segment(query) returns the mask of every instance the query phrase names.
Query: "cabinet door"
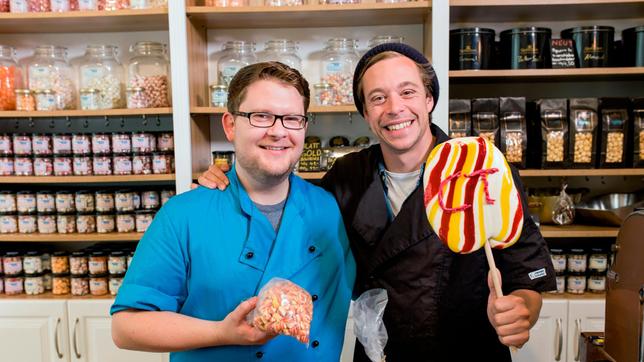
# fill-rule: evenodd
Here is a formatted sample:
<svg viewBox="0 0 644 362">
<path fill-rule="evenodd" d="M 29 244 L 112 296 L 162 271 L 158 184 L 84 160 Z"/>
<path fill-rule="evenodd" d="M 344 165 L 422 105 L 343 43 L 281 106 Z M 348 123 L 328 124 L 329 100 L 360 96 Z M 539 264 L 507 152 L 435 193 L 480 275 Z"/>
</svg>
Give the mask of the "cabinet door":
<svg viewBox="0 0 644 362">
<path fill-rule="evenodd" d="M 114 361 L 125 362 L 165 362 L 169 360 L 168 353 L 154 353 L 123 350 L 114 345 L 111 335 L 111 318 L 109 314 L 109 309 L 114 300 L 108 299 L 104 300 L 68 300 L 69 330 L 69 338 L 71 350 L 71 362 L 110 362 Z"/>
<path fill-rule="evenodd" d="M 530 338 L 528 342 L 512 356 L 513 362 L 542 362 L 565 361 L 566 357 L 565 331 L 566 325 L 567 301 L 563 299 L 544 299 L 539 318 L 533 327 L 530 332 Z"/>
<path fill-rule="evenodd" d="M 69 361 L 69 353 L 67 335 L 67 321 L 65 301 L 60 300 L 35 300 L 15 299 L 13 300 L 0 300 L 0 334 L 2 361 L 21 362 L 32 362 L 36 361 L 51 362 Z"/>
<path fill-rule="evenodd" d="M 568 343 L 568 362 L 578 362 L 580 353 L 579 339 L 581 332 L 604 332 L 605 308 L 605 300 L 601 299 L 595 300 L 570 300 L 568 307 Z"/>
</svg>

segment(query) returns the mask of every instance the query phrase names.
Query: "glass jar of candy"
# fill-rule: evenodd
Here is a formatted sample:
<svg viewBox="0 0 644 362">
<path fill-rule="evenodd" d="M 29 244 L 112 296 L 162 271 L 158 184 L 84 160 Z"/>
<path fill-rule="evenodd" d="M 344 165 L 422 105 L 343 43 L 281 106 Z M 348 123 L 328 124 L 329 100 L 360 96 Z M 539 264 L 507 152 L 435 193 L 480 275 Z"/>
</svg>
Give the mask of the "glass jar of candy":
<svg viewBox="0 0 644 362">
<path fill-rule="evenodd" d="M 295 42 L 287 39 L 276 39 L 265 42 L 265 49 L 262 55 L 262 61 L 278 61 L 300 71 L 302 68 L 302 60 L 297 54 L 297 46 Z M 280 3 L 286 3 L 282 5 L 301 5 L 303 0 L 266 0 L 267 2 Z M 271 4 L 271 6 L 283 6 L 281 5 L 277 5 Z"/>
<path fill-rule="evenodd" d="M 218 60 L 217 66 L 218 78 L 218 83 L 227 87 L 234 76 L 242 67 L 258 62 L 258 59 L 255 53 L 255 43 L 246 41 L 227 41 L 223 47 L 223 54 Z"/>
<path fill-rule="evenodd" d="M 55 109 L 61 110 L 74 109 L 76 105 L 76 86 L 74 80 L 74 72 L 72 67 L 67 60 L 67 49 L 63 47 L 48 45 L 42 45 L 35 49 L 34 56 L 27 66 L 27 77 L 29 90 L 43 92 L 48 91 L 47 96 L 53 96 L 55 100 Z"/>
<path fill-rule="evenodd" d="M 335 90 L 336 98 L 333 104 L 353 104 L 353 99 L 352 81 L 354 70 L 360 57 L 357 51 L 357 41 L 352 39 L 344 38 L 333 38 L 328 40 L 321 63 L 321 83 L 327 83 Z"/>
<path fill-rule="evenodd" d="M 382 44 L 391 43 L 402 43 L 404 38 L 402 36 L 390 35 L 378 35 L 369 40 L 368 47 L 369 49 Z M 400 0 L 377 0 L 380 2 L 400 2 Z"/>
<path fill-rule="evenodd" d="M 22 89 L 22 76 L 21 69 L 18 65 L 15 58 L 15 51 L 13 47 L 2 45 L 0 45 L 0 110 L 16 110 L 16 89 Z"/>
<path fill-rule="evenodd" d="M 88 45 L 84 56 L 79 65 L 79 71 L 80 87 L 84 89 L 92 89 L 97 91 L 96 98 L 98 109 L 105 109 L 122 108 L 125 104 L 124 92 L 125 88 L 124 79 L 124 70 L 117 58 L 118 51 L 118 47 L 111 45 Z"/>
<path fill-rule="evenodd" d="M 166 47 L 164 44 L 155 42 L 138 42 L 130 47 L 130 52 L 135 53 L 128 64 L 128 87 L 133 88 L 139 87 L 142 88 L 142 102 L 146 108 L 166 107 L 170 106 L 169 73 L 169 64 L 166 54 Z"/>
</svg>

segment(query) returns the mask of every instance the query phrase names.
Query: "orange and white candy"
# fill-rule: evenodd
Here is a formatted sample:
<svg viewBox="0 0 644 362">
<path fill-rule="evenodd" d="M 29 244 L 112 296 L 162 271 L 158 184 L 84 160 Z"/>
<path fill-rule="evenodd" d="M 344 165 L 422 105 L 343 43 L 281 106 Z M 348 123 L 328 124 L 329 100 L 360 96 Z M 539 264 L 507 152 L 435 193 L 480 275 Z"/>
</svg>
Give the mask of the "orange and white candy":
<svg viewBox="0 0 644 362">
<path fill-rule="evenodd" d="M 492 248 L 501 249 L 509 247 L 518 240 L 523 226 L 523 214 L 519 193 L 514 183 L 510 169 L 504 156 L 493 144 L 480 137 L 464 137 L 450 140 L 439 145 L 432 150 L 426 162 L 423 180 L 424 192 L 424 203 L 429 223 L 443 242 L 453 251 L 459 253 L 471 253 L 484 246 L 487 241 Z"/>
</svg>

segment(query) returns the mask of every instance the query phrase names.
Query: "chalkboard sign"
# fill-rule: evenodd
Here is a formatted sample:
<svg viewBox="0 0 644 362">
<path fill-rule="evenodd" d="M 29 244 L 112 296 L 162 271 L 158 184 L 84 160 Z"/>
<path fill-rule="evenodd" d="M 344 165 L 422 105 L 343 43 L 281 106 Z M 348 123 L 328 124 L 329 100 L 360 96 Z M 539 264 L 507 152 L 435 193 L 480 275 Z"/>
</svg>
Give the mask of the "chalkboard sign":
<svg viewBox="0 0 644 362">
<path fill-rule="evenodd" d="M 317 137 L 308 137 L 304 145 L 304 149 L 300 158 L 298 170 L 301 172 L 311 172 L 320 171 L 320 164 L 322 152 L 320 139 Z"/>
<path fill-rule="evenodd" d="M 573 41 L 570 39 L 551 39 L 551 60 L 552 68 L 576 68 L 575 58 L 575 54 L 573 46 Z"/>
</svg>

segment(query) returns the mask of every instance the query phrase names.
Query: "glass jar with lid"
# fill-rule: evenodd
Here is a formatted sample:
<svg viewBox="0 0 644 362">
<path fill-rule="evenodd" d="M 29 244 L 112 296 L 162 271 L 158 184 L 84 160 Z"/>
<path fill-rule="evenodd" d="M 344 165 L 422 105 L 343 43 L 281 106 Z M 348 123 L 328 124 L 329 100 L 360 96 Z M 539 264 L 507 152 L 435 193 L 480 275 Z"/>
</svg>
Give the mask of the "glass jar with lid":
<svg viewBox="0 0 644 362">
<path fill-rule="evenodd" d="M 25 273 L 24 280 L 24 293 L 30 295 L 34 295 L 43 294 L 45 291 L 43 276 L 42 271 L 37 273 L 30 273 L 32 274 Z"/>
<path fill-rule="evenodd" d="M 606 274 L 602 272 L 591 272 L 587 279 L 587 289 L 592 293 L 604 293 L 606 290 Z"/>
<path fill-rule="evenodd" d="M 302 61 L 297 52 L 297 46 L 295 42 L 287 39 L 276 39 L 265 42 L 265 49 L 261 57 L 263 61 L 278 61 L 300 71 L 302 68 Z M 266 0 L 269 1 L 285 1 L 283 0 Z M 294 0 L 285 0 L 289 2 Z"/>
<path fill-rule="evenodd" d="M 369 40 L 368 47 L 369 49 L 382 44 L 391 43 L 403 43 L 404 38 L 402 36 L 392 35 L 378 35 Z M 376 0 L 379 2 L 402 2 L 408 0 Z"/>
<path fill-rule="evenodd" d="M 88 100 L 87 105 L 91 105 L 90 101 L 93 95 L 95 99 L 99 109 L 104 109 L 123 108 L 125 103 L 124 92 L 125 88 L 124 83 L 124 71 L 123 67 L 117 58 L 118 51 L 118 47 L 113 45 L 88 45 L 84 56 L 79 65 L 79 70 L 80 88 L 86 90 L 95 90 L 91 94 L 87 92 Z"/>
<path fill-rule="evenodd" d="M 566 271 L 566 256 L 563 251 L 562 249 L 561 249 L 554 248 L 550 249 L 550 254 L 553 266 L 556 273 L 562 273 Z"/>
<path fill-rule="evenodd" d="M 227 41 L 223 47 L 223 54 L 218 60 L 217 68 L 218 76 L 218 83 L 222 85 L 228 86 L 236 73 L 243 67 L 257 62 L 258 59 L 255 53 L 255 43 L 247 41 Z"/>
<path fill-rule="evenodd" d="M 352 39 L 344 38 L 333 38 L 328 40 L 321 63 L 321 83 L 327 83 L 333 88 L 336 94 L 336 99 L 334 104 L 353 104 L 353 97 L 352 82 L 354 69 L 360 57 L 357 51 L 357 41 Z"/>
<path fill-rule="evenodd" d="M 33 93 L 28 89 L 19 89 L 15 89 L 16 103 L 16 110 L 21 111 L 31 111 L 35 110 L 36 105 Z"/>
<path fill-rule="evenodd" d="M 588 270 L 592 272 L 601 273 L 605 272 L 608 267 L 608 256 L 607 251 L 601 248 L 591 248 L 591 253 L 588 259 Z"/>
<path fill-rule="evenodd" d="M 577 272 L 581 273 L 585 273 L 587 268 L 587 255 L 583 249 L 578 249 L 574 248 L 569 251 L 567 255 L 567 271 L 575 273 Z"/>
<path fill-rule="evenodd" d="M 146 42 L 137 42 L 130 47 L 130 52 L 135 54 L 130 60 L 128 67 L 128 81 L 127 86 L 131 88 L 142 88 L 141 94 L 146 107 L 153 108 L 170 106 L 169 77 L 169 63 L 167 57 L 166 47 L 163 43 L 144 41 Z"/>
<path fill-rule="evenodd" d="M 22 89 L 22 77 L 21 69 L 18 65 L 15 58 L 15 51 L 13 47 L 0 45 L 0 110 L 16 110 L 16 89 Z"/>
<path fill-rule="evenodd" d="M 228 94 L 227 88 L 225 85 L 213 84 L 210 87 L 210 91 L 211 107 L 226 107 Z"/>
<path fill-rule="evenodd" d="M 76 89 L 73 69 L 67 59 L 67 48 L 58 46 L 48 45 L 42 45 L 35 49 L 34 56 L 27 65 L 27 73 L 28 87 L 33 91 L 43 91 L 48 90 L 53 93 L 56 101 L 56 109 L 63 110 L 70 109 L 74 109 L 76 104 Z"/>
</svg>

